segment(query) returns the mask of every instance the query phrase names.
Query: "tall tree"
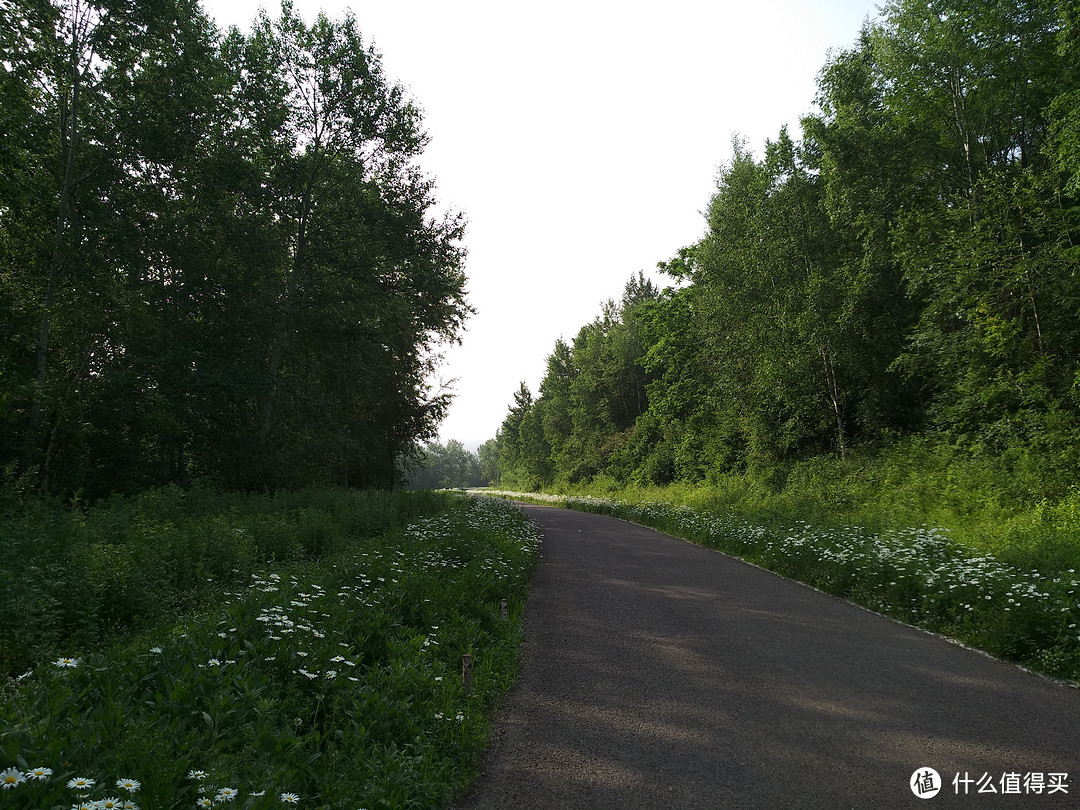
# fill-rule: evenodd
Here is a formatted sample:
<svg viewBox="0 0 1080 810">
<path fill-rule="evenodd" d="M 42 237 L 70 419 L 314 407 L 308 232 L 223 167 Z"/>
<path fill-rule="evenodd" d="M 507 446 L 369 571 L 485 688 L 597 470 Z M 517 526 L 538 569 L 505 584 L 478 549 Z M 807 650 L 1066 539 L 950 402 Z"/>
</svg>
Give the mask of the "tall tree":
<svg viewBox="0 0 1080 810">
<path fill-rule="evenodd" d="M 1073 330 L 1064 325 L 1077 297 L 1076 281 L 1064 251 L 1072 236 L 1060 205 L 1061 187 L 1047 164 L 1049 123 L 1045 111 L 1074 70 L 1062 62 L 1057 35 L 1061 23 L 1053 4 L 1035 1 L 1010 5 L 940 1 L 929 4 L 898 2 L 886 7 L 884 66 L 890 89 L 886 100 L 896 115 L 937 136 L 928 193 L 899 216 L 892 240 L 911 290 L 925 303 L 902 363 L 936 381 L 938 423 L 969 437 L 984 434 L 988 424 L 996 434 L 1020 412 L 1054 410 L 1070 390 L 1073 371 Z"/>
<path fill-rule="evenodd" d="M 713 355 L 718 396 L 737 403 L 753 455 L 762 459 L 775 458 L 821 439 L 831 431 L 838 450 L 845 445 L 842 398 L 830 324 L 836 305 L 823 244 L 830 236 L 827 226 L 823 228 L 816 182 L 797 161 L 793 144 L 785 130 L 777 142 L 768 146 L 766 161 L 759 162 L 740 144 L 736 144 L 735 159 L 721 175 L 709 212 L 710 231 L 698 251 L 700 267 L 695 280 L 702 288 L 702 308 L 708 325 L 707 338 Z"/>
<path fill-rule="evenodd" d="M 532 482 L 528 482 L 525 470 L 523 426 L 529 413 L 533 406 L 533 395 L 523 380 L 514 394 L 513 403 L 497 434 L 499 453 L 500 484 L 504 486 L 532 486 Z"/>
<path fill-rule="evenodd" d="M 248 61 L 264 70 L 250 86 L 253 113 L 276 117 L 264 149 L 274 158 L 269 167 L 270 202 L 281 252 L 274 270 L 278 286 L 277 301 L 267 335 L 267 380 L 259 415 L 259 437 L 278 453 L 290 452 L 310 429 L 311 413 L 329 399 L 344 409 L 334 424 L 343 425 L 349 411 L 375 414 L 378 423 L 398 424 L 388 432 L 357 419 L 350 430 L 318 439 L 347 479 L 350 462 L 364 469 L 388 468 L 403 442 L 431 428 L 447 404 L 444 397 L 427 398 L 423 380 L 433 361 L 427 349 L 434 341 L 454 338 L 469 310 L 464 302 L 460 216 L 432 220 L 433 186 L 415 164 L 426 142 L 416 107 L 384 75 L 378 53 L 364 44 L 352 16 L 335 23 L 321 15 L 309 29 L 286 2 L 277 21 L 263 15 L 248 44 Z M 283 99 L 281 108 L 265 110 L 256 102 L 266 96 Z M 314 391 L 307 381 L 312 374 L 333 386 Z M 290 399 L 285 414 L 277 414 L 283 395 Z"/>
<path fill-rule="evenodd" d="M 889 108 L 886 99 L 891 83 L 882 65 L 883 42 L 879 31 L 867 25 L 854 48 L 834 54 L 819 76 L 818 114 L 803 118 L 804 141 L 801 148 L 809 171 L 820 176 L 821 203 L 832 231 L 830 255 L 841 292 L 837 326 L 842 325 L 842 345 L 846 353 L 844 374 L 849 380 L 849 425 L 860 440 L 894 430 L 916 427 L 921 419 L 926 380 L 916 374 L 906 377 L 893 366 L 919 313 L 920 303 L 906 286 L 903 269 L 894 249 L 894 225 L 905 210 L 918 209 L 923 203 L 925 178 L 934 175 L 933 151 L 924 132 Z"/>
<path fill-rule="evenodd" d="M 572 458 L 568 457 L 570 437 L 573 423 L 571 389 L 577 372 L 571 348 L 560 336 L 546 362 L 546 372 L 540 384 L 540 398 L 546 403 L 542 415 L 542 428 L 545 440 L 550 450 L 550 460 L 554 470 L 564 470 L 573 464 Z"/>
<path fill-rule="evenodd" d="M 0 459 L 62 491 L 88 487 L 96 494 L 198 475 L 238 487 L 315 483 L 390 483 L 396 455 L 432 435 L 449 396 L 426 385 L 439 343 L 455 339 L 466 316 L 460 215 L 434 216 L 434 184 L 418 167 L 425 139 L 416 107 L 383 73 L 377 52 L 365 45 L 352 17 L 306 25 L 287 2 L 276 21 L 263 14 L 249 37 L 234 29 L 222 37 L 192 0 L 167 0 L 141 5 L 119 0 L 4 0 L 0 39 L 0 119 L 11 124 L 0 151 L 0 398 L 3 402 Z"/>
<path fill-rule="evenodd" d="M 497 439 L 493 438 L 481 444 L 477 451 L 477 455 L 482 485 L 491 485 L 499 483 L 499 448 Z"/>
<path fill-rule="evenodd" d="M 1080 198 L 1080 66 L 1080 3 L 1075 0 L 1059 0 L 1058 9 L 1061 22 L 1057 50 L 1062 70 L 1061 86 L 1051 105 L 1052 153 L 1057 169 L 1066 176 L 1066 192 L 1075 200 Z"/>
<path fill-rule="evenodd" d="M 136 6 L 121 2 L 69 0 L 65 2 L 8 2 L 5 20 L 14 26 L 2 37 L 5 87 L 25 104 L 26 120 L 12 131 L 14 152 L 23 158 L 19 184 L 5 187 L 4 213 L 4 229 L 8 236 L 1 261 L 10 268 L 7 289 L 20 312 L 37 310 L 32 350 L 23 331 L 10 358 L 33 352 L 32 371 L 17 384 L 23 469 L 36 468 L 45 483 L 66 477 L 56 465 L 85 478 L 94 466 L 90 413 L 114 381 L 113 366 L 122 361 L 124 346 L 120 328 L 127 295 L 124 280 L 139 273 L 139 227 L 149 225 L 149 213 L 131 205 L 131 193 L 149 162 L 160 164 L 159 155 L 138 152 L 146 127 L 133 134 L 131 124 L 153 117 L 154 105 L 166 100 L 165 89 L 141 80 L 153 63 L 160 77 L 184 74 L 182 60 L 196 51 L 205 54 L 212 48 L 212 30 L 193 3 L 179 2 Z M 178 47 L 177 30 L 196 31 Z M 17 208 L 8 205 L 8 193 L 22 195 Z"/>
</svg>

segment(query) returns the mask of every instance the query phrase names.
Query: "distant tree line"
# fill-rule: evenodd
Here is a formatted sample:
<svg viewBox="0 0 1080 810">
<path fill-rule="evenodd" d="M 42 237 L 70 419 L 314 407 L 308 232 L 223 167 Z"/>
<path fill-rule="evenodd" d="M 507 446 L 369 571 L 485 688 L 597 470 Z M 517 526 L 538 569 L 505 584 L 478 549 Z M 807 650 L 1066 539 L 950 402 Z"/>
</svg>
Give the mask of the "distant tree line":
<svg viewBox="0 0 1080 810">
<path fill-rule="evenodd" d="M 482 467 L 478 454 L 467 450 L 461 442 L 456 440 L 450 440 L 444 445 L 437 441 L 427 443 L 415 458 L 405 459 L 406 471 L 404 478 L 409 487 L 417 489 L 444 489 L 480 487 L 490 485 L 492 478 Z"/>
<path fill-rule="evenodd" d="M 9 484 L 96 495 L 200 477 L 234 489 L 329 483 L 355 486 L 391 484 L 397 457 L 433 434 L 449 400 L 426 385 L 436 343 L 456 338 L 469 309 L 464 297 L 462 217 L 434 215 L 434 185 L 417 164 L 426 142 L 418 108 L 385 74 L 378 53 L 363 40 L 353 17 L 305 23 L 286 1 L 277 19 L 261 14 L 249 34 L 218 31 L 194 0 L 0 0 L 0 442 L 0 469 Z"/>
<path fill-rule="evenodd" d="M 1060 481 L 1075 480 L 1080 448 L 1080 8 L 1075 1 L 891 0 L 876 21 L 866 23 L 855 46 L 833 54 L 819 74 L 816 113 L 803 118 L 798 139 L 783 129 L 758 158 L 739 140 L 708 207 L 706 236 L 660 266 L 676 283 L 661 291 L 640 275 L 570 342 L 557 341 L 536 397 L 523 383 L 496 438 L 501 482 L 513 488 L 586 481 L 601 476 L 641 484 L 704 479 L 717 472 L 781 469 L 786 463 L 820 454 L 842 455 L 917 434 L 931 434 L 979 453 L 1036 452 Z"/>
</svg>

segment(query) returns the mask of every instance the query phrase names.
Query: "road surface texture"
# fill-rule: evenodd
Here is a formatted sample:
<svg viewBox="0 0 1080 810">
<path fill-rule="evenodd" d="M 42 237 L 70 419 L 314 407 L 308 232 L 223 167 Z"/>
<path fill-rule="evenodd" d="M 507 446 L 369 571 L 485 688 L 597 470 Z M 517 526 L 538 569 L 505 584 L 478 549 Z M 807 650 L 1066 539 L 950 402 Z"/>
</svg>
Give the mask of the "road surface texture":
<svg viewBox="0 0 1080 810">
<path fill-rule="evenodd" d="M 519 682 L 498 709 L 491 747 L 475 789 L 457 805 L 462 810 L 688 808 L 820 808 L 824 810 L 919 807 L 1080 809 L 1080 690 L 1055 683 L 713 551 L 613 518 L 539 506 L 522 506 L 544 535 L 527 613 Z M 913 774 L 929 766 L 940 774 L 940 792 L 930 799 L 918 798 L 910 785 Z M 1050 783 L 1066 783 L 1068 792 L 1050 792 Z"/>
</svg>

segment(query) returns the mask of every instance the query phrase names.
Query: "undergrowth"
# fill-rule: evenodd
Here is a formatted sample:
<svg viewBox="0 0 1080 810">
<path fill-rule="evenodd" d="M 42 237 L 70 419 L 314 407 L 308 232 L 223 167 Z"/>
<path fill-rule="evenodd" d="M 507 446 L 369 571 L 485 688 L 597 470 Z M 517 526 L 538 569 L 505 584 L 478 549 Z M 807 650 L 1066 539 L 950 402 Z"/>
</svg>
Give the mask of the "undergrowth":
<svg viewBox="0 0 1080 810">
<path fill-rule="evenodd" d="M 709 511 L 663 503 L 634 503 L 590 497 L 566 497 L 566 507 L 612 515 L 720 550 L 905 622 L 943 634 L 995 655 L 1059 679 L 1080 682 L 1080 567 L 1052 570 L 1016 566 L 957 542 L 944 529 L 927 527 L 873 530 L 854 526 L 815 526 L 806 522 L 758 524 L 729 512 Z"/>
<path fill-rule="evenodd" d="M 70 515 L 47 509 L 8 518 L 4 545 L 20 551 L 0 557 L 7 582 L 22 580 L 17 594 L 4 590 L 4 609 L 16 626 L 5 630 L 5 665 L 18 671 L 1 690 L 0 779 L 4 808 L 110 807 L 173 808 L 226 805 L 246 809 L 294 804 L 324 808 L 427 808 L 445 805 L 470 784 L 487 741 L 490 706 L 513 680 L 536 534 L 518 510 L 497 500 L 428 493 L 311 492 L 277 496 L 232 496 L 167 489 Z M 85 621 L 71 625 L 79 600 L 53 591 L 59 580 L 91 597 Z M 464 685 L 463 656 L 473 656 L 473 688 Z M 34 557 L 32 535 L 49 554 Z M 37 624 L 42 641 L 26 643 Z"/>
<path fill-rule="evenodd" d="M 879 612 L 939 633 L 1053 677 L 1080 683 L 1080 487 L 1063 485 L 1069 476 L 1042 474 L 1034 457 L 1019 451 L 994 457 L 975 455 L 955 446 L 912 439 L 876 454 L 822 457 L 758 474 L 718 475 L 708 483 L 633 487 L 606 478 L 533 496 L 575 508 L 615 515 L 732 554 Z"/>
</svg>

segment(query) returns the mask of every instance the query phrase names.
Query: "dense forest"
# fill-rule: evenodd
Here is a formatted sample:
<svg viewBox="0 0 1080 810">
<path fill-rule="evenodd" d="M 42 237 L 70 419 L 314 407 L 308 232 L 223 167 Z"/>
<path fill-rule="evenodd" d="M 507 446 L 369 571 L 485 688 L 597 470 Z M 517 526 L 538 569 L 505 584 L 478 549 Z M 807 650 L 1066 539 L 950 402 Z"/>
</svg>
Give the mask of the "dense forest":
<svg viewBox="0 0 1080 810">
<path fill-rule="evenodd" d="M 615 485 L 705 481 L 724 473 L 775 479 L 807 459 L 864 456 L 911 441 L 940 442 L 973 455 L 1035 459 L 1044 496 L 1061 495 L 1074 484 L 1080 449 L 1080 6 L 1073 0 L 891 0 L 851 46 L 830 55 L 818 78 L 815 112 L 803 118 L 798 136 L 784 128 L 757 153 L 739 139 L 718 175 L 703 238 L 660 266 L 673 283 L 662 290 L 640 274 L 570 341 L 557 341 L 536 395 L 523 382 L 495 439 L 502 486 L 521 489 L 609 480 Z"/>
<path fill-rule="evenodd" d="M 275 19 L 262 13 L 248 33 L 218 31 L 194 0 L 0 0 L 0 427 L 0 470 L 9 488 L 94 496 L 198 479 L 239 490 L 313 484 L 386 485 L 394 481 L 397 458 L 433 435 L 449 399 L 426 384 L 437 343 L 457 338 L 466 315 L 462 216 L 435 214 L 434 184 L 418 164 L 426 142 L 418 107 L 383 72 L 379 54 L 364 42 L 352 16 L 306 24 L 286 2 Z"/>
</svg>

